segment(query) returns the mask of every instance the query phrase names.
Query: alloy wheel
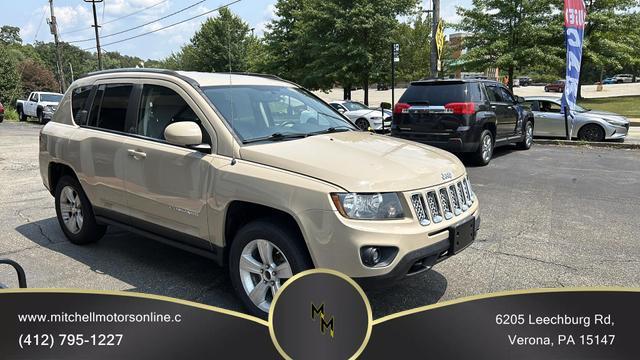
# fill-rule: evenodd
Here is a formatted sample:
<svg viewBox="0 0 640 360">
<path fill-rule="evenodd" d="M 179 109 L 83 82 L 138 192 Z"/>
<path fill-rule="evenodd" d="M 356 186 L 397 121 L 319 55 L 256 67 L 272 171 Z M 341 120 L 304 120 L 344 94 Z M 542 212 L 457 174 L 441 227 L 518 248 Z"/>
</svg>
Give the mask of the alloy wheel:
<svg viewBox="0 0 640 360">
<path fill-rule="evenodd" d="M 485 162 L 488 162 L 491 158 L 492 153 L 493 149 L 492 144 L 492 140 L 491 136 L 487 134 L 483 137 L 482 142 L 482 157 Z"/>
<path fill-rule="evenodd" d="M 531 146 L 532 145 L 533 137 L 533 127 L 530 122 L 528 122 L 526 128 L 525 141 L 527 148 Z"/>
<path fill-rule="evenodd" d="M 293 277 L 291 265 L 284 254 L 277 246 L 268 240 L 261 239 L 257 239 L 250 242 L 243 248 L 239 264 L 239 272 L 241 281 L 244 289 L 247 295 L 254 305 L 263 311 L 268 312 L 274 297 L 282 284 L 289 278 Z"/>
<path fill-rule="evenodd" d="M 356 121 L 356 126 L 362 130 L 364 131 L 368 131 L 369 129 L 369 125 L 368 121 L 367 121 L 363 119 L 360 119 Z"/>
<path fill-rule="evenodd" d="M 84 219 L 82 209 L 82 204 L 78 193 L 72 186 L 67 186 L 62 189 L 60 197 L 60 210 L 64 224 L 68 231 L 74 234 L 78 234 L 82 229 Z"/>
</svg>

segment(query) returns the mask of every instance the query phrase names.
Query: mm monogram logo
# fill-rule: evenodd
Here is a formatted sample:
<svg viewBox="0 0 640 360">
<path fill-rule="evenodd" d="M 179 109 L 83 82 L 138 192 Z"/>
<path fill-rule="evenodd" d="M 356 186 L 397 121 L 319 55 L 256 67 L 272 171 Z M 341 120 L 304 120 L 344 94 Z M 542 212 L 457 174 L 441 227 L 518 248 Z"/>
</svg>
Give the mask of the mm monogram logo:
<svg viewBox="0 0 640 360">
<path fill-rule="evenodd" d="M 324 307 L 324 303 L 320 307 L 316 307 L 312 302 L 311 304 L 311 318 L 314 322 L 317 316 L 320 320 L 320 329 L 323 335 L 324 333 L 325 335 L 326 329 L 329 329 L 329 333 L 332 338 L 334 337 L 334 318 L 332 317 L 327 321 L 328 316 L 325 316 Z"/>
</svg>

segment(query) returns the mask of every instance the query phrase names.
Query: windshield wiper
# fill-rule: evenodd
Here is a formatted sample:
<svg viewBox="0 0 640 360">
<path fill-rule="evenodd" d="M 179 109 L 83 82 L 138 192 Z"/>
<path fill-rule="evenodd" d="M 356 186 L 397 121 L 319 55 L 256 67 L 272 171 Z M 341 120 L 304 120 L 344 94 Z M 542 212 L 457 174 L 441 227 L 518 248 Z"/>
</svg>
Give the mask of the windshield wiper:
<svg viewBox="0 0 640 360">
<path fill-rule="evenodd" d="M 342 132 L 354 130 L 350 127 L 346 126 L 338 126 L 336 127 L 330 127 L 324 130 L 317 131 L 308 133 L 309 136 L 324 134 L 331 133 Z"/>
<path fill-rule="evenodd" d="M 306 133 L 283 133 L 277 132 L 268 136 L 255 138 L 241 141 L 243 144 L 247 144 L 252 143 L 264 141 L 279 141 L 287 139 L 302 138 L 308 137 Z"/>
</svg>

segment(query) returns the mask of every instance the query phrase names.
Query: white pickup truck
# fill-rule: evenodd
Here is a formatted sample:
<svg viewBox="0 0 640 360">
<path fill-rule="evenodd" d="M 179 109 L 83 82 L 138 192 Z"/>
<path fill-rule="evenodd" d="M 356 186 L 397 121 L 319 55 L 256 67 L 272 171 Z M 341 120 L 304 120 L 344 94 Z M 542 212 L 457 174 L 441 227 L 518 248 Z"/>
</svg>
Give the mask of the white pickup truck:
<svg viewBox="0 0 640 360">
<path fill-rule="evenodd" d="M 44 124 L 52 118 L 63 96 L 64 94 L 47 92 L 31 92 L 27 100 L 18 100 L 16 104 L 16 109 L 18 113 L 20 121 L 26 121 L 30 117 L 34 117 L 38 119 L 41 124 Z"/>
</svg>

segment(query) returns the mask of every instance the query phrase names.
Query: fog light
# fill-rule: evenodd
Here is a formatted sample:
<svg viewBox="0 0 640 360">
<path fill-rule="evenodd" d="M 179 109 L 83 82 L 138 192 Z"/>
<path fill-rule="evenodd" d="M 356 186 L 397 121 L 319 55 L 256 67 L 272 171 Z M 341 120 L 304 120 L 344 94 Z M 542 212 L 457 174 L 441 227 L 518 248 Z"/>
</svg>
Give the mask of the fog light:
<svg viewBox="0 0 640 360">
<path fill-rule="evenodd" d="M 367 266 L 372 267 L 376 265 L 380 262 L 381 258 L 380 252 L 378 248 L 374 247 L 368 247 L 364 249 L 363 248 L 361 255 L 363 263 Z"/>
</svg>

